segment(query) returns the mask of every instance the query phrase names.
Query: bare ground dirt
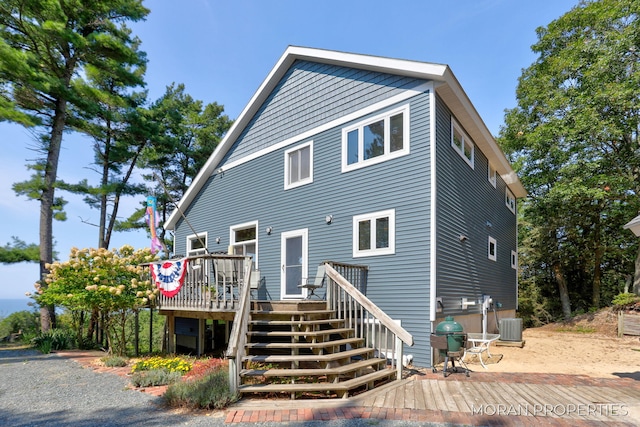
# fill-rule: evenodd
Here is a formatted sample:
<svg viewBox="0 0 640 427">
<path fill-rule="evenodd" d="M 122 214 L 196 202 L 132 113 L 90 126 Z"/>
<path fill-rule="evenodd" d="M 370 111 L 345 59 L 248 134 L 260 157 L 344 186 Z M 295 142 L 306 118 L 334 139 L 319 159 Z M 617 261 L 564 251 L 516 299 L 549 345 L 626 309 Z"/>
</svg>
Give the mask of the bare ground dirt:
<svg viewBox="0 0 640 427">
<path fill-rule="evenodd" d="M 487 372 L 529 372 L 586 375 L 591 377 L 612 378 L 629 377 L 640 380 L 640 341 L 638 336 L 617 337 L 617 314 L 609 309 L 605 309 L 596 313 L 580 316 L 567 323 L 556 323 L 536 328 L 524 329 L 523 334 L 524 345 L 522 348 L 491 345 L 490 350 L 492 357 L 488 360 L 484 357 Z M 470 369 L 477 371 L 485 371 L 475 357 L 467 360 Z"/>
</svg>

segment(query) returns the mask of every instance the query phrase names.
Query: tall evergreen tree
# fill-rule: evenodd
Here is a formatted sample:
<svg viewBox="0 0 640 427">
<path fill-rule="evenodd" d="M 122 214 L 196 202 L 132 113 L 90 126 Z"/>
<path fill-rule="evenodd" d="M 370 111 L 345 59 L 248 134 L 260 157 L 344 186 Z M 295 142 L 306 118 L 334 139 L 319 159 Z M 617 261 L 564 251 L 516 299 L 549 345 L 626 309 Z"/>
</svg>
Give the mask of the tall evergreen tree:
<svg viewBox="0 0 640 427">
<path fill-rule="evenodd" d="M 43 157 L 37 164 L 34 177 L 27 186 L 18 187 L 18 191 L 40 201 L 40 272 L 41 286 L 53 257 L 53 236 L 52 223 L 55 208 L 61 208 L 61 201 L 54 196 L 63 132 L 69 128 L 70 104 L 81 110 L 87 108 L 80 89 L 85 67 L 90 64 L 98 69 L 111 69 L 119 63 L 123 69 L 138 63 L 140 57 L 134 47 L 136 43 L 124 23 L 144 19 L 149 12 L 142 4 L 142 0 L 0 0 L 0 119 L 16 121 L 25 125 L 36 126 L 40 136 L 39 142 Z M 42 330 L 49 330 L 55 321 L 53 306 L 41 309 Z"/>
</svg>

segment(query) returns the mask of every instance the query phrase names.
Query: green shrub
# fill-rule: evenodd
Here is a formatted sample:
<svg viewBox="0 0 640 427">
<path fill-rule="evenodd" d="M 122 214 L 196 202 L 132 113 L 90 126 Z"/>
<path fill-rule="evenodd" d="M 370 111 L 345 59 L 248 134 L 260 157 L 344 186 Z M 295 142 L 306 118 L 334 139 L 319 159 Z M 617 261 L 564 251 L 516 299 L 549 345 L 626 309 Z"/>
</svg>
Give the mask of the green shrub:
<svg viewBox="0 0 640 427">
<path fill-rule="evenodd" d="M 229 386 L 228 373 L 223 370 L 216 370 L 201 378 L 191 381 L 181 381 L 170 385 L 164 395 L 169 405 L 174 406 L 208 409 L 224 409 L 230 404 L 238 400 L 238 395 L 231 392 Z"/>
<path fill-rule="evenodd" d="M 73 333 L 70 331 L 59 329 L 53 329 L 49 331 L 41 333 L 32 339 L 32 344 L 40 351 L 44 354 L 48 354 L 53 350 L 63 350 L 72 348 L 74 341 Z"/>
<path fill-rule="evenodd" d="M 133 373 L 131 379 L 132 384 L 137 387 L 143 387 L 165 385 L 174 383 L 180 380 L 182 374 L 179 372 L 171 372 L 164 369 L 150 369 L 152 370 L 138 371 Z"/>
<path fill-rule="evenodd" d="M 0 338 L 7 336 L 13 333 L 17 333 L 22 332 L 22 334 L 36 334 L 39 330 L 39 314 L 33 311 L 23 310 L 24 311 L 15 312 L 6 317 L 0 319 Z"/>
<path fill-rule="evenodd" d="M 640 297 L 639 296 L 632 293 L 620 293 L 613 298 L 612 303 L 615 306 L 624 306 L 635 303 L 640 301 Z"/>
<path fill-rule="evenodd" d="M 107 368 L 108 367 L 124 367 L 128 364 L 128 359 L 125 357 L 114 355 L 110 356 L 106 356 L 102 358 L 101 359 L 101 360 Z"/>
</svg>

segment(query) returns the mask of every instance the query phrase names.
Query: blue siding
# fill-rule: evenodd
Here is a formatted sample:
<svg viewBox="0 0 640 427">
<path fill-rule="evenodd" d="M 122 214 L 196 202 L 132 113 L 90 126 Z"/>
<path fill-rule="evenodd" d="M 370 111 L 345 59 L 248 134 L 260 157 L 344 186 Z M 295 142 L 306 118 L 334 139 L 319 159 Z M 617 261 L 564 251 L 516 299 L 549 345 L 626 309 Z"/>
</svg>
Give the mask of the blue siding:
<svg viewBox="0 0 640 427">
<path fill-rule="evenodd" d="M 306 61 L 296 61 L 284 76 L 242 133 L 226 156 L 225 162 L 233 161 L 265 148 L 273 144 L 295 136 L 370 105 L 415 87 L 425 82 L 417 79 Z"/>
<path fill-rule="evenodd" d="M 475 146 L 474 170 L 468 165 L 451 145 L 451 113 L 439 98 L 437 104 L 437 164 L 436 168 L 437 180 L 437 296 L 442 297 L 446 315 L 481 313 L 481 305 L 472 306 L 463 311 L 460 306 L 462 296 L 478 301 L 483 295 L 491 295 L 494 300 L 503 304 L 504 309 L 516 309 L 516 297 L 517 271 L 511 267 L 511 251 L 516 249 L 516 217 L 505 205 L 505 182 L 498 176 L 496 189 L 488 180 L 488 161 L 486 156 Z M 488 260 L 488 236 L 495 238 L 497 242 L 497 261 Z M 464 243 L 458 239 L 461 234 L 469 237 Z"/>
<path fill-rule="evenodd" d="M 317 264 L 324 260 L 364 264 L 370 267 L 367 295 L 393 318 L 402 319 L 403 326 L 413 334 L 416 345 L 407 352 L 414 354 L 415 362 L 428 365 L 429 289 L 429 189 L 430 185 L 429 136 L 429 93 L 410 99 L 410 155 L 398 158 L 345 173 L 341 172 L 341 126 L 313 135 L 314 149 L 314 180 L 312 184 L 284 191 L 284 152 L 288 147 L 270 153 L 213 176 L 186 212 L 188 220 L 198 232 L 208 231 L 210 251 L 225 251 L 229 243 L 229 226 L 258 220 L 258 265 L 266 281 L 259 298 L 280 299 L 280 236 L 282 232 L 305 228 L 309 229 L 309 275 L 313 275 Z M 352 216 L 384 210 L 396 209 L 396 255 L 352 258 Z M 186 237 L 193 232 L 181 220 L 176 230 L 176 252 L 184 254 Z M 330 214 L 334 216 L 333 224 L 327 225 L 323 219 Z M 271 236 L 264 232 L 266 226 L 274 227 Z M 217 236 L 222 238 L 220 244 L 214 243 Z"/>
</svg>

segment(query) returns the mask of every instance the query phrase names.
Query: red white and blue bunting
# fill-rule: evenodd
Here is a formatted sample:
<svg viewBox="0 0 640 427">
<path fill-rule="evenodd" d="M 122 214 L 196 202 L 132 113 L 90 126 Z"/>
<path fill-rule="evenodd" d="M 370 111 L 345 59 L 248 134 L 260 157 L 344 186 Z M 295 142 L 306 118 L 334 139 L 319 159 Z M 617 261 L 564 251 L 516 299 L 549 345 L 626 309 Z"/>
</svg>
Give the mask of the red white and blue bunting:
<svg viewBox="0 0 640 427">
<path fill-rule="evenodd" d="M 156 286 L 164 296 L 171 298 L 175 296 L 179 291 L 184 281 L 187 263 L 187 258 L 179 260 L 163 261 L 159 263 L 154 263 L 150 265 L 151 276 Z"/>
</svg>

